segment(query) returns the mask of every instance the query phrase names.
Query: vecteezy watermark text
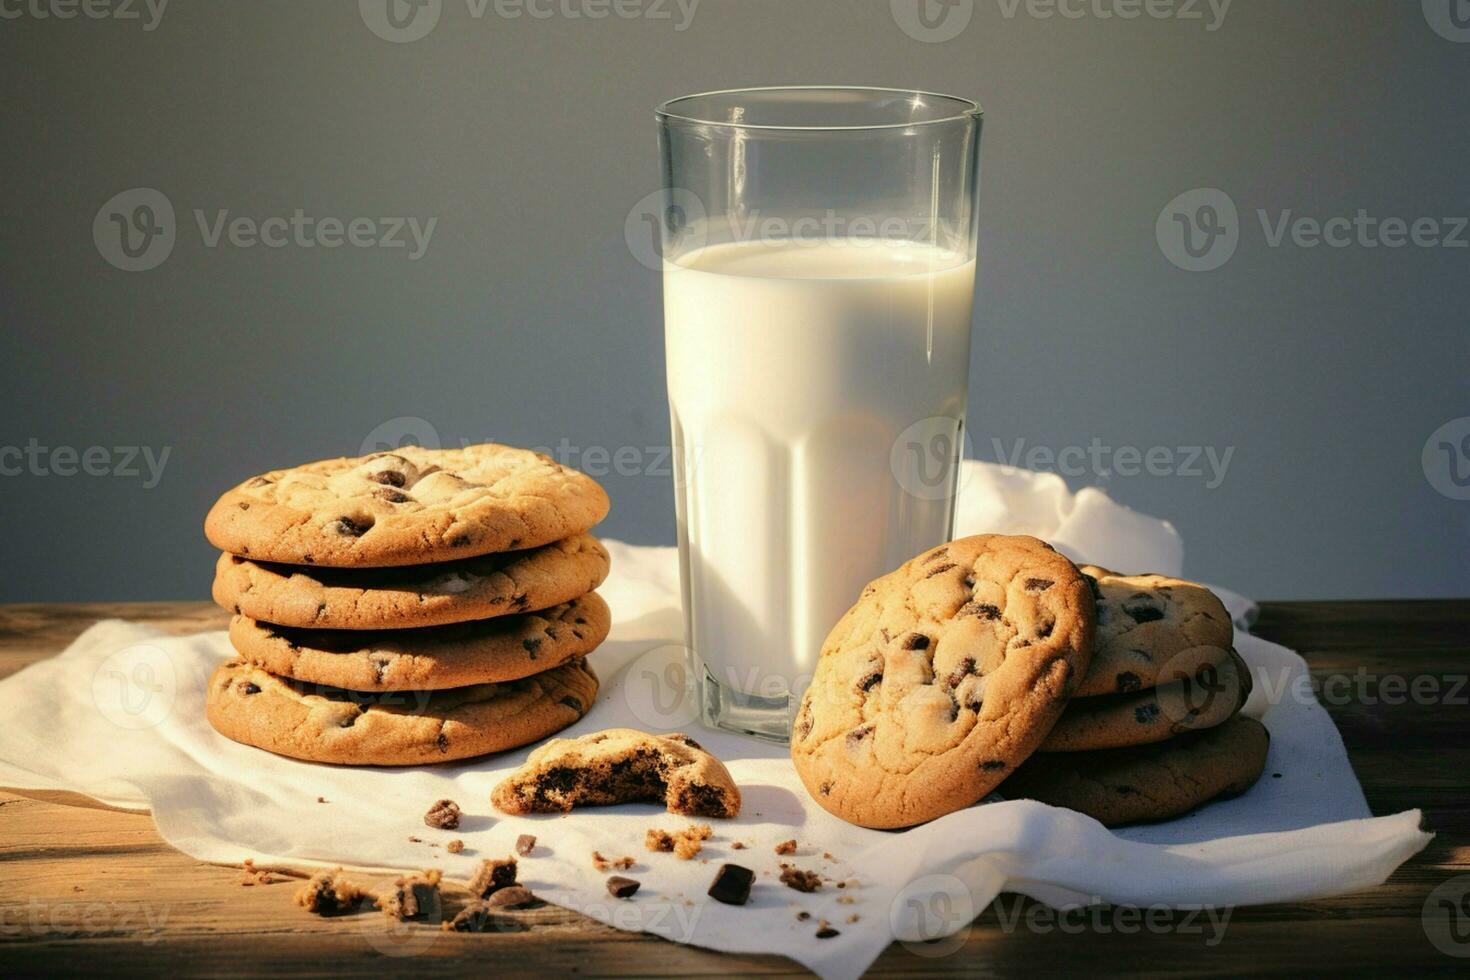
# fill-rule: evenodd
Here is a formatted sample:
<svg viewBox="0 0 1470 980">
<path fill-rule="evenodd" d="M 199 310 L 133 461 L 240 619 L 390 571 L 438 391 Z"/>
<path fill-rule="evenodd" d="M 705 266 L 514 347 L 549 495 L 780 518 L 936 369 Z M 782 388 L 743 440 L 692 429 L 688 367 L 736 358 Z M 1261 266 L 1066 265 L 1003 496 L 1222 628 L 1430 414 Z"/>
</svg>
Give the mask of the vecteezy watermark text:
<svg viewBox="0 0 1470 980">
<path fill-rule="evenodd" d="M 1013 20 L 1021 16 L 1040 21 L 1059 19 L 1071 21 L 1150 20 L 1173 20 L 1188 23 L 1203 23 L 1205 31 L 1212 33 L 1221 28 L 1234 0 L 994 0 L 995 7 L 1004 19 Z M 927 43 L 942 43 L 958 37 L 970 24 L 976 10 L 976 0 L 889 0 L 893 20 L 904 33 L 915 40 Z"/>
<path fill-rule="evenodd" d="M 1038 445 L 1027 447 L 1025 438 L 1013 440 L 1009 448 L 1000 438 L 992 438 L 992 447 L 997 462 L 1007 466 L 1074 477 L 1093 475 L 1100 477 L 1118 476 L 1126 478 L 1143 476 L 1205 479 L 1204 488 L 1214 490 L 1223 483 L 1235 450 L 1233 445 L 1222 450 L 1214 446 L 1154 446 L 1143 448 L 1129 445 L 1115 446 L 1104 444 L 1100 438 L 1094 436 L 1087 446 L 1075 445 L 1060 448 Z"/>
<path fill-rule="evenodd" d="M 1425 215 L 1410 217 L 1377 215 L 1362 207 L 1350 214 L 1324 215 L 1301 214 L 1292 208 L 1276 209 L 1256 208 L 1254 213 L 1265 245 L 1273 250 L 1289 246 L 1307 250 L 1325 247 L 1332 249 L 1470 248 L 1470 216 L 1441 216 Z M 1183 192 L 1166 204 L 1156 220 L 1156 238 L 1162 254 L 1175 266 L 1193 272 L 1213 271 L 1225 265 L 1233 256 L 1248 225 L 1241 221 L 1235 201 L 1224 190 L 1206 187 Z"/>
<path fill-rule="evenodd" d="M 464 0 L 465 11 L 471 20 L 480 21 L 491 15 L 502 20 L 527 19 L 541 21 L 556 19 L 573 21 L 640 20 L 671 23 L 674 32 L 684 32 L 691 24 L 701 0 Z M 434 30 L 443 15 L 445 5 L 443 0 L 359 0 L 359 13 L 364 23 L 373 34 L 391 43 L 406 43 L 422 39 Z"/>
<path fill-rule="evenodd" d="M 142 487 L 150 490 L 158 485 L 172 450 L 172 446 L 164 446 L 159 449 L 149 446 L 45 446 L 33 437 L 22 446 L 16 445 L 0 446 L 0 476 L 70 477 L 80 475 L 96 477 L 143 478 Z"/>
<path fill-rule="evenodd" d="M 81 18 L 92 20 L 139 21 L 144 32 L 151 32 L 159 26 L 169 0 L 0 0 L 0 20 L 19 20 L 25 18 L 37 20 L 71 20 Z"/>
<path fill-rule="evenodd" d="M 410 263 L 426 255 L 437 226 L 438 217 L 313 215 L 298 207 L 285 214 L 260 216 L 236 214 L 230 208 L 194 208 L 192 213 L 201 246 L 213 250 L 225 245 L 246 250 L 259 246 L 273 250 L 291 247 L 302 249 L 377 248 L 392 250 L 403 249 Z M 153 188 L 137 187 L 116 194 L 100 208 L 93 220 L 93 240 L 101 256 L 114 267 L 131 272 L 147 271 L 161 265 L 173 252 L 180 231 L 174 207 L 168 196 Z"/>
</svg>

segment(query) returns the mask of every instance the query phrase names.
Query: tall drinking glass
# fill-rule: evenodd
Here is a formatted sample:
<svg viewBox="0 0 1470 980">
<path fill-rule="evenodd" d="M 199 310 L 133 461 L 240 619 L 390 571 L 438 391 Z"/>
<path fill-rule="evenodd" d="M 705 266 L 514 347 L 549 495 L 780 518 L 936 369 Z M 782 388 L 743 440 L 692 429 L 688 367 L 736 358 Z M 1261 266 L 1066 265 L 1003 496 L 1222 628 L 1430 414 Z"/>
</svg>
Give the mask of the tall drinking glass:
<svg viewBox="0 0 1470 980">
<path fill-rule="evenodd" d="M 667 382 L 675 453 L 677 516 L 686 640 L 705 724 L 784 741 L 826 635 L 870 580 L 950 537 L 966 406 L 976 251 L 976 197 L 981 113 L 976 103 L 945 95 L 874 88 L 796 87 L 715 92 L 671 100 L 657 110 L 665 198 L 662 227 Z"/>
</svg>

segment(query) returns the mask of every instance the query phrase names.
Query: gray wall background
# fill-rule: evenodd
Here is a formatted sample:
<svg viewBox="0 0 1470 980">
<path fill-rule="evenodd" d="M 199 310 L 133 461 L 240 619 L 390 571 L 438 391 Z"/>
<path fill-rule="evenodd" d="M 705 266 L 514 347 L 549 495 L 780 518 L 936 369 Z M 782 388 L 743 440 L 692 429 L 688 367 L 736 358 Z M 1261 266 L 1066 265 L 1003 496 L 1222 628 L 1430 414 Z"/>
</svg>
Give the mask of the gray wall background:
<svg viewBox="0 0 1470 980">
<path fill-rule="evenodd" d="M 738 85 L 827 82 L 919 87 L 977 97 L 986 106 L 981 263 L 969 420 L 981 458 L 1013 446 L 1235 447 L 1222 484 L 1187 476 L 1072 476 L 1179 526 L 1190 572 L 1265 598 L 1470 595 L 1470 504 L 1435 491 L 1420 458 L 1431 432 L 1470 411 L 1470 248 L 1270 247 L 1255 214 L 1445 218 L 1470 214 L 1470 30 L 1448 38 L 1433 30 L 1434 0 L 1235 0 L 1222 21 L 1150 18 L 1065 17 L 1003 0 L 962 0 L 948 15 L 971 18 L 956 38 L 929 44 L 901 31 L 888 0 L 702 0 L 685 30 L 672 18 L 507 18 L 445 0 L 433 31 L 408 44 L 376 37 L 352 0 L 172 0 L 152 31 L 142 21 L 43 18 L 7 0 L 1 22 L 0 447 L 169 447 L 162 478 L 43 474 L 27 462 L 1 478 L 0 601 L 205 597 L 213 561 L 199 524 L 217 492 L 259 469 L 355 451 L 378 426 L 421 417 L 447 443 L 490 438 L 535 446 L 655 447 L 667 444 L 658 281 L 624 242 L 628 211 L 658 184 L 651 108 L 672 95 Z M 265 218 L 301 210 L 314 217 L 438 217 L 427 254 L 410 262 L 404 249 L 205 246 L 193 211 Z M 1240 209 L 1239 249 L 1210 273 L 1182 272 L 1163 257 L 1154 223 L 1174 196 L 1200 186 L 1223 189 Z M 92 219 L 113 194 L 138 186 L 160 190 L 177 210 L 177 240 L 166 262 L 145 273 L 114 269 L 95 245 Z M 605 477 L 615 505 L 603 532 L 637 542 L 673 542 L 672 487 L 663 472 Z"/>
</svg>

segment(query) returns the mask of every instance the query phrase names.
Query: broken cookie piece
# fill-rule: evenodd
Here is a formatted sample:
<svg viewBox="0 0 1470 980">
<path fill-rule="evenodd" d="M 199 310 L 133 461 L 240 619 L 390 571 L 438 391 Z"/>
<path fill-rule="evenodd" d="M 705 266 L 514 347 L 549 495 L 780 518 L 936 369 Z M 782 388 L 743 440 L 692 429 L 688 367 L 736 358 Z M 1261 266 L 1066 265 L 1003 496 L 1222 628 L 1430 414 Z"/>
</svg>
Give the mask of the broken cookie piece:
<svg viewBox="0 0 1470 980">
<path fill-rule="evenodd" d="M 379 902 L 384 913 L 401 921 L 422 918 L 439 918 L 441 910 L 439 884 L 442 878 L 442 871 L 428 870 L 421 874 L 397 878 L 390 893 Z"/>
<path fill-rule="evenodd" d="M 522 909 L 538 907 L 544 904 L 531 890 L 519 885 L 512 885 L 495 891 L 484 903 L 487 907 L 494 909 Z"/>
<path fill-rule="evenodd" d="M 487 898 L 499 890 L 517 884 L 517 862 L 515 857 L 494 860 L 488 859 L 483 861 L 468 885 L 468 889 L 474 897 L 482 899 Z"/>
<path fill-rule="evenodd" d="M 338 868 L 332 871 L 317 873 L 294 896 L 295 903 L 312 913 L 324 916 L 336 915 L 355 910 L 363 900 L 371 901 L 366 891 L 342 877 L 342 869 Z"/>
<path fill-rule="evenodd" d="M 457 829 L 460 823 L 461 809 L 453 800 L 443 799 L 434 803 L 425 815 L 424 820 L 425 824 L 436 829 Z"/>
<path fill-rule="evenodd" d="M 572 739 L 553 739 L 531 753 L 524 766 L 495 787 L 491 802 L 506 813 L 567 812 L 576 806 L 646 801 L 663 803 L 669 812 L 692 816 L 734 817 L 740 812 L 740 792 L 724 765 L 685 734 L 657 736 L 630 729 L 611 729 Z"/>
<path fill-rule="evenodd" d="M 818 890 L 821 886 L 821 877 L 818 873 L 798 868 L 792 865 L 782 863 L 781 867 L 780 882 L 795 890 L 808 893 Z"/>
<path fill-rule="evenodd" d="M 779 843 L 775 847 L 775 853 L 779 855 L 789 855 L 794 854 L 797 848 L 797 843 L 793 838 Z"/>
<path fill-rule="evenodd" d="M 646 832 L 645 843 L 648 850 L 658 852 L 673 852 L 679 859 L 690 860 L 702 850 L 702 843 L 712 836 L 712 829 L 707 824 L 697 824 L 680 831 L 669 832 L 661 829 L 651 828 Z"/>
<path fill-rule="evenodd" d="M 465 849 L 465 845 L 462 839 L 453 839 L 445 845 L 446 849 L 449 853 L 456 854 L 462 853 Z"/>
<path fill-rule="evenodd" d="M 593 851 L 592 856 L 592 864 L 597 871 L 604 872 L 610 869 L 627 870 L 635 864 L 635 860 L 630 856 L 624 856 L 614 859 L 607 858 L 598 851 Z"/>
</svg>

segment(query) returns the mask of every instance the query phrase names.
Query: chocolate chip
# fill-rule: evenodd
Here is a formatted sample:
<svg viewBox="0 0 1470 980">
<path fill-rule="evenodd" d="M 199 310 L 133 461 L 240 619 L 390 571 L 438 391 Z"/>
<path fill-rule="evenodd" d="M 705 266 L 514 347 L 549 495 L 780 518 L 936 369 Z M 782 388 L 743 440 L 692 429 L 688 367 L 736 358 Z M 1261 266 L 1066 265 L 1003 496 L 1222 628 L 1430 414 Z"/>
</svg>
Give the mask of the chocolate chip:
<svg viewBox="0 0 1470 980">
<path fill-rule="evenodd" d="M 707 893 L 712 898 L 722 903 L 732 905 L 744 905 L 748 900 L 754 878 L 754 871 L 745 867 L 732 864 L 723 864 L 719 869 Z"/>
<path fill-rule="evenodd" d="M 250 503 L 242 501 L 238 503 L 238 508 L 243 511 L 248 511 L 250 508 Z"/>
<path fill-rule="evenodd" d="M 1123 610 L 1139 624 L 1160 620 L 1164 619 L 1164 613 L 1157 607 L 1139 605 L 1137 606 L 1125 606 Z"/>
<path fill-rule="evenodd" d="M 425 814 L 424 819 L 425 824 L 436 829 L 458 829 L 460 822 L 461 810 L 457 803 L 448 799 L 441 799 L 434 803 Z"/>
<path fill-rule="evenodd" d="M 471 543 L 471 537 L 467 534 L 458 534 L 447 542 L 448 546 L 452 548 L 465 547 Z"/>
<path fill-rule="evenodd" d="M 873 730 L 873 724 L 869 723 L 860 726 L 849 731 L 846 736 L 846 740 L 849 747 L 854 747 L 863 741 Z"/>
<path fill-rule="evenodd" d="M 882 681 L 883 673 L 881 669 L 879 670 L 872 670 L 860 677 L 856 684 L 856 690 L 861 693 L 869 691 Z"/>
<path fill-rule="evenodd" d="M 943 557 L 947 556 L 948 552 L 948 546 L 939 546 L 929 553 L 925 560 L 925 564 L 931 564 Z"/>
<path fill-rule="evenodd" d="M 607 879 L 606 885 L 608 892 L 613 896 L 620 899 L 629 898 L 639 890 L 641 883 L 636 880 L 621 876 L 612 876 Z"/>
<path fill-rule="evenodd" d="M 946 678 L 944 683 L 951 688 L 955 688 L 967 677 L 975 672 L 975 661 L 971 658 L 964 658 Z"/>
<path fill-rule="evenodd" d="M 1025 590 L 1029 593 L 1037 593 L 1045 591 L 1054 585 L 1054 581 L 1049 579 L 1041 578 L 1028 578 L 1025 583 Z"/>
<path fill-rule="evenodd" d="M 1140 724 L 1149 724 L 1157 718 L 1160 712 L 1159 706 L 1155 704 L 1142 705 L 1135 709 L 1135 720 Z"/>
<path fill-rule="evenodd" d="M 681 743 L 693 749 L 702 751 L 702 746 L 692 738 L 682 733 L 672 733 L 665 737 Z"/>
<path fill-rule="evenodd" d="M 928 579 L 958 567 L 953 562 L 947 562 L 930 568 L 924 577 Z"/>
<path fill-rule="evenodd" d="M 987 620 L 998 620 L 1001 616 L 1001 610 L 994 604 L 971 601 L 962 606 L 958 612 L 957 616 L 971 616 Z"/>
<path fill-rule="evenodd" d="M 997 771 L 1005 769 L 1007 765 L 1004 761 L 998 760 L 987 760 L 982 762 L 980 768 L 985 771 Z"/>
<path fill-rule="evenodd" d="M 813 726 L 813 720 L 811 712 L 810 703 L 808 702 L 803 704 L 795 726 L 798 739 L 806 739 L 811 733 Z"/>
<path fill-rule="evenodd" d="M 372 492 L 372 496 L 378 499 L 391 503 L 404 503 L 410 501 L 412 498 L 398 490 L 388 487 L 375 487 Z"/>
<path fill-rule="evenodd" d="M 1055 624 L 1051 621 L 1047 621 L 1039 626 L 1036 632 L 1036 638 L 1041 639 L 1051 636 Z"/>
<path fill-rule="evenodd" d="M 388 469 L 384 469 L 368 474 L 367 478 L 372 481 L 386 486 L 400 488 L 405 485 L 406 479 L 403 473 Z"/>
<path fill-rule="evenodd" d="M 331 530 L 342 536 L 359 537 L 367 532 L 373 524 L 369 521 L 366 522 L 343 516 L 329 526 Z"/>
<path fill-rule="evenodd" d="M 914 632 L 908 635 L 903 641 L 902 648 L 906 650 L 923 650 L 928 648 L 930 644 L 929 637 L 921 633 Z"/>
<path fill-rule="evenodd" d="M 801 911 L 797 913 L 796 918 L 800 921 L 807 921 L 812 917 L 809 911 Z"/>
<path fill-rule="evenodd" d="M 828 925 L 824 925 L 819 928 L 815 934 L 816 938 L 823 939 L 832 938 L 840 935 L 840 931 Z"/>
<path fill-rule="evenodd" d="M 252 682 L 246 682 L 243 686 L 243 693 L 246 695 L 252 695 L 260 693 L 261 689 L 260 687 Z"/>
<path fill-rule="evenodd" d="M 832 786 L 831 782 L 824 781 L 819 786 L 819 792 L 824 796 L 829 796 Z"/>
<path fill-rule="evenodd" d="M 534 835 L 526 834 L 518 835 L 515 845 L 515 849 L 516 853 L 522 856 L 527 856 L 533 851 L 536 845 L 537 839 Z"/>
<path fill-rule="evenodd" d="M 558 703 L 570 707 L 579 713 L 583 710 L 580 700 L 575 697 L 570 695 L 566 695 L 559 699 Z"/>
<path fill-rule="evenodd" d="M 1126 693 L 1136 691 L 1141 688 L 1141 680 L 1137 674 L 1130 672 L 1120 672 L 1116 678 L 1116 685 L 1118 693 Z"/>
</svg>

